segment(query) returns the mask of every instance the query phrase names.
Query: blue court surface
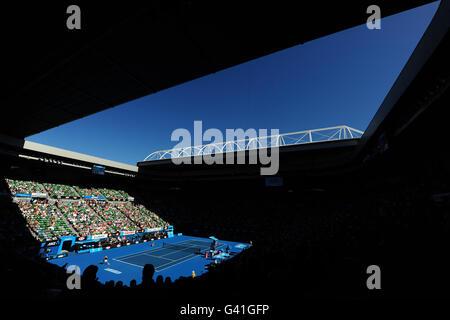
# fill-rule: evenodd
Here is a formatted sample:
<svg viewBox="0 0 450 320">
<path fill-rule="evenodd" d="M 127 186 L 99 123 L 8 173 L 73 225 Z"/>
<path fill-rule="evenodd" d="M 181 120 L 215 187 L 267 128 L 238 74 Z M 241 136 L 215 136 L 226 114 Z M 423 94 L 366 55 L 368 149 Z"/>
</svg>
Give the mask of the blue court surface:
<svg viewBox="0 0 450 320">
<path fill-rule="evenodd" d="M 193 270 L 197 276 L 206 272 L 205 266 L 214 261 L 214 259 L 204 257 L 204 252 L 208 251 L 211 243 L 211 239 L 180 235 L 172 238 L 168 238 L 91 253 L 80 254 L 48 261 L 54 264 L 67 267 L 71 265 L 75 265 L 79 266 L 82 273 L 88 265 L 94 265 L 98 267 L 97 278 L 102 283 L 112 280 L 116 282 L 121 281 L 127 286 L 133 278 L 139 284 L 142 280 L 142 275 L 143 267 L 147 264 L 152 264 L 155 268 L 154 280 L 157 276 L 162 275 L 164 279 L 169 276 L 173 281 L 182 276 L 190 276 Z M 249 244 L 220 240 L 217 249 L 224 251 L 227 246 L 230 248 L 230 256 L 224 259 L 231 258 L 236 254 L 248 247 Z M 105 255 L 108 256 L 109 265 L 102 262 Z"/>
</svg>

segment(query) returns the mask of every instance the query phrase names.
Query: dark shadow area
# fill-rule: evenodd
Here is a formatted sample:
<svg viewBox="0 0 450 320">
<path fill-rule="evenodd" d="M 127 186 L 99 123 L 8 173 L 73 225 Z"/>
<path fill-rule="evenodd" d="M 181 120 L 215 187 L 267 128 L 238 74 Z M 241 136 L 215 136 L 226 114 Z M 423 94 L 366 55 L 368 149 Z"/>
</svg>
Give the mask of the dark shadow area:
<svg viewBox="0 0 450 320">
<path fill-rule="evenodd" d="M 7 294 L 7 299 L 47 299 L 59 293 L 63 288 L 66 276 L 64 269 L 49 264 L 39 258 L 39 251 L 41 243 L 36 238 L 30 231 L 18 205 L 12 202 L 10 193 L 4 179 L 1 179 L 0 184 L 0 222 L 0 274 L 2 286 Z"/>
<path fill-rule="evenodd" d="M 288 167 L 281 161 L 283 187 L 265 187 L 264 177 L 252 175 L 243 170 L 215 172 L 216 177 L 181 171 L 169 176 L 140 173 L 137 177 L 93 176 L 91 172 L 10 156 L 0 159 L 0 282 L 9 299 L 44 301 L 61 305 L 80 306 L 86 299 L 96 304 L 109 305 L 115 300 L 141 302 L 134 307 L 149 309 L 152 315 L 162 313 L 172 319 L 179 314 L 179 306 L 187 303 L 203 305 L 234 304 L 270 304 L 274 313 L 287 313 L 310 301 L 347 299 L 361 301 L 419 298 L 450 299 L 450 258 L 450 159 L 447 109 L 449 104 L 449 73 L 445 63 L 448 55 L 448 33 L 430 60 L 424 65 L 407 91 L 399 94 L 399 99 L 373 131 L 367 142 L 337 166 L 326 166 L 326 155 L 310 152 L 306 161 L 303 153 L 295 153 L 289 159 Z M 102 285 L 97 278 L 98 266 L 92 265 L 84 270 L 80 283 L 81 289 L 68 289 L 66 282 L 69 276 L 64 269 L 47 263 L 38 257 L 39 242 L 32 235 L 18 205 L 13 202 L 3 177 L 42 181 L 48 176 L 54 176 L 51 181 L 70 185 L 101 186 L 126 191 L 141 203 L 175 226 L 176 232 L 203 237 L 213 236 L 217 238 L 253 244 L 231 260 L 208 266 L 209 272 L 197 277 L 185 277 L 175 280 L 155 275 L 155 268 L 148 264 L 142 269 L 142 284 L 110 281 Z M 369 290 L 366 283 L 369 276 L 366 269 L 372 265 L 379 266 L 381 271 L 381 290 Z M 302 169 L 303 164 L 308 164 L 310 169 Z M 172 169 L 169 165 L 166 169 L 171 174 Z M 28 132 L 28 127 L 19 132 Z"/>
<path fill-rule="evenodd" d="M 203 304 L 234 303 L 266 303 L 286 311 L 300 299 L 352 299 L 449 298 L 450 276 L 448 272 L 450 265 L 447 255 L 450 241 L 450 167 L 447 162 L 450 155 L 443 145 L 446 135 L 443 125 L 440 138 L 430 143 L 421 138 L 420 132 L 411 131 L 403 139 L 391 144 L 388 150 L 374 155 L 349 171 L 311 176 L 305 174 L 286 176 L 282 187 L 265 187 L 262 180 L 248 181 L 243 180 L 186 182 L 177 190 L 149 187 L 145 184 L 138 186 L 132 194 L 142 200 L 146 206 L 174 225 L 177 232 L 199 236 L 215 236 L 222 239 L 244 242 L 252 242 L 253 246 L 230 260 L 209 266 L 209 272 L 194 278 L 183 278 L 173 281 L 168 278 L 154 277 L 154 267 L 146 266 L 142 273 L 143 284 L 115 282 L 99 283 L 96 278 L 97 266 L 91 266 L 84 271 L 80 290 L 69 290 L 66 286 L 67 275 L 64 270 L 34 258 L 33 248 L 38 244 L 30 234 L 16 204 L 11 203 L 9 194 L 2 197 L 1 228 L 2 272 L 3 282 L 13 298 L 61 301 L 91 299 L 95 301 L 124 300 L 144 300 L 148 306 L 167 306 L 168 314 L 174 315 L 181 304 L 198 302 Z M 367 290 L 367 267 L 371 265 L 378 265 L 382 271 L 381 290 Z M 421 121 L 429 121 L 437 118 L 428 116 Z M 3 181 L 2 189 L 8 190 Z"/>
<path fill-rule="evenodd" d="M 311 177 L 302 175 L 286 177 L 284 186 L 268 188 L 258 181 L 251 183 L 242 181 L 211 181 L 187 185 L 178 190 L 152 190 L 146 193 L 144 185 L 140 187 L 139 199 L 145 199 L 146 205 L 176 226 L 177 232 L 199 236 L 215 236 L 222 239 L 244 242 L 252 242 L 253 246 L 232 259 L 209 267 L 209 273 L 193 278 L 181 278 L 175 281 L 160 277 L 154 279 L 154 269 L 151 265 L 143 268 L 143 284 L 115 282 L 100 284 L 96 278 L 97 266 L 91 266 L 84 271 L 81 290 L 68 290 L 66 286 L 67 275 L 63 270 L 33 257 L 38 244 L 30 234 L 16 204 L 11 203 L 9 194 L 1 198 L 2 276 L 11 297 L 26 299 L 49 299 L 55 301 L 84 299 L 103 300 L 107 299 L 144 300 L 149 306 L 177 306 L 192 300 L 204 303 L 268 303 L 278 307 L 295 305 L 295 299 L 325 299 L 448 298 L 450 281 L 448 253 L 450 240 L 450 168 L 445 160 L 449 155 L 445 148 L 436 148 L 436 144 L 423 144 L 420 151 L 404 141 L 384 153 L 364 162 L 352 171 Z M 378 265 L 382 272 L 382 291 L 373 291 L 366 289 L 367 269 L 371 265 Z M 169 312 L 176 312 L 177 308 L 171 308 Z M 3 181 L 2 188 L 8 190 Z"/>
</svg>

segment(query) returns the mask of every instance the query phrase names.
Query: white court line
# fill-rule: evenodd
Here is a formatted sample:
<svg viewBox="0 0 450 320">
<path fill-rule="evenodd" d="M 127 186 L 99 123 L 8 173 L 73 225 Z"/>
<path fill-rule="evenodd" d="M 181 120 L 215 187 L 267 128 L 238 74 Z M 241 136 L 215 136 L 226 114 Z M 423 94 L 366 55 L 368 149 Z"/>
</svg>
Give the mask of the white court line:
<svg viewBox="0 0 450 320">
<path fill-rule="evenodd" d="M 192 257 L 187 259 L 185 258 L 189 256 L 189 255 L 182 258 L 174 260 L 165 258 L 162 258 L 164 260 L 170 260 L 172 261 L 163 264 L 157 267 L 155 267 L 155 271 L 159 272 L 160 271 L 164 270 L 172 266 L 170 266 L 164 269 L 158 270 L 157 270 L 160 266 L 164 266 L 177 261 L 184 259 L 186 259 L 185 261 L 189 260 L 197 256 L 195 255 Z M 124 263 L 138 267 L 143 268 L 143 266 L 138 265 L 120 260 L 116 260 L 116 261 Z M 157 258 L 161 258 L 159 256 L 153 256 L 153 257 Z M 175 264 L 175 265 L 184 262 L 182 261 L 180 262 Z M 114 257 L 113 260 L 115 260 Z"/>
<path fill-rule="evenodd" d="M 179 264 L 192 259 L 198 256 L 196 255 L 195 255 L 190 258 L 185 258 L 189 256 L 185 256 L 185 257 L 175 260 L 174 260 L 168 263 L 162 265 L 157 268 L 155 268 L 155 271 L 158 272 L 162 271 L 171 267 Z M 175 264 L 174 264 L 162 269 L 159 269 L 159 267 L 164 267 L 164 266 L 174 262 L 179 261 L 179 260 L 183 260 L 179 262 Z"/>
<path fill-rule="evenodd" d="M 161 265 L 163 266 L 167 264 L 169 264 L 173 262 L 181 260 L 182 258 L 177 259 L 163 258 L 164 259 L 168 260 L 172 260 L 171 262 Z M 176 252 L 170 252 L 170 253 L 160 256 L 153 256 L 149 254 L 144 254 L 146 255 L 154 257 L 163 257 L 169 254 L 172 254 Z M 226 245 L 224 244 L 222 244 L 218 246 L 217 249 L 221 248 Z M 183 249 L 179 249 L 181 250 L 177 250 L 178 252 L 183 251 Z M 188 254 L 188 255 L 183 258 L 185 258 L 192 254 Z M 185 261 L 192 259 L 190 258 L 186 260 Z M 195 254 L 194 257 L 198 255 L 196 254 Z M 206 247 L 205 249 L 207 249 Z M 203 248 L 202 250 L 204 250 Z"/>
<path fill-rule="evenodd" d="M 139 252 L 140 253 L 130 254 L 114 258 L 115 259 L 120 259 L 124 257 L 130 257 L 144 254 L 144 252 L 150 252 L 159 251 L 164 247 L 159 247 L 152 249 Z"/>
<path fill-rule="evenodd" d="M 143 255 L 146 255 L 151 257 L 162 258 L 164 260 L 170 260 L 172 262 L 177 261 L 182 258 L 175 259 L 169 258 L 165 258 L 165 256 L 181 252 L 189 253 L 186 255 L 188 256 L 192 254 L 192 253 L 186 251 L 186 252 L 182 249 L 178 249 L 178 250 L 173 251 L 167 250 L 171 252 L 169 252 L 166 254 L 165 254 L 158 256 L 152 255 L 148 253 L 143 253 Z M 194 246 L 193 248 L 195 248 Z"/>
<path fill-rule="evenodd" d="M 106 268 L 103 270 L 111 272 L 115 274 L 119 274 L 123 273 L 121 271 L 110 268 Z"/>
<path fill-rule="evenodd" d="M 163 249 L 168 249 L 166 248 L 161 246 L 154 249 L 153 249 L 142 251 L 138 253 L 133 254 L 125 255 L 119 257 L 113 258 L 113 260 L 117 260 L 122 258 L 125 257 L 130 257 L 137 256 L 142 254 L 146 254 L 146 252 L 155 252 L 160 251 Z M 190 239 L 180 242 L 172 243 L 175 244 L 180 244 L 193 241 L 200 241 L 202 240 L 196 240 Z M 208 241 L 204 241 L 202 242 L 209 243 Z M 182 251 L 182 249 L 178 250 L 181 251 Z"/>
<path fill-rule="evenodd" d="M 156 258 L 160 258 L 164 260 L 169 260 L 170 262 L 168 263 L 171 263 L 179 260 L 183 258 L 174 259 L 170 258 L 166 258 L 165 256 L 170 255 L 175 253 L 184 252 L 183 248 L 178 250 L 174 251 L 167 250 L 171 252 L 169 252 L 166 254 L 158 256 L 152 255 L 148 253 L 143 253 L 143 255 L 144 255 Z M 189 256 L 193 253 L 186 252 L 184 253 L 188 253 L 188 254 L 184 256 L 184 258 Z M 193 248 L 195 248 L 194 246 Z"/>
<path fill-rule="evenodd" d="M 141 268 L 143 268 L 143 266 L 138 265 L 131 263 L 120 260 L 117 260 L 113 258 L 113 260 L 115 260 L 119 262 L 135 266 Z"/>
<path fill-rule="evenodd" d="M 163 256 L 155 256 L 148 254 L 142 254 L 144 255 L 155 258 L 159 258 L 163 260 L 167 260 L 172 261 L 172 259 L 168 258 L 160 258 Z"/>
<path fill-rule="evenodd" d="M 190 256 L 188 255 L 186 256 L 175 260 L 169 259 L 171 258 L 161 258 L 167 260 L 172 260 L 172 261 L 163 264 L 157 267 L 155 267 L 155 272 L 159 272 L 179 264 L 197 257 L 197 255 L 194 255 L 190 258 L 186 258 Z M 128 257 L 131 257 L 141 255 L 145 255 L 153 257 L 158 258 L 165 256 L 166 255 L 158 256 L 153 256 L 149 254 L 145 253 L 146 252 L 152 252 L 160 250 L 166 248 L 164 247 L 160 247 L 153 250 L 149 250 L 142 252 L 134 254 L 122 256 L 117 258 L 113 258 L 113 261 L 114 260 L 131 265 L 138 267 L 143 268 L 143 266 L 138 265 L 120 260 L 117 260 L 124 257 L 130 258 Z M 205 241 L 189 239 L 181 242 L 175 243 L 173 244 L 179 244 L 192 241 L 196 241 L 200 242 L 209 243 L 208 241 Z M 165 268 L 161 269 L 158 268 L 163 267 L 177 261 L 181 261 Z M 226 244 L 222 244 L 217 248 L 223 247 Z M 171 252 L 167 254 L 171 254 L 174 252 Z M 182 251 L 182 249 L 181 249 L 177 251 Z"/>
<path fill-rule="evenodd" d="M 155 272 L 159 272 L 174 266 L 197 257 L 197 255 L 193 255 L 193 257 L 187 259 L 185 258 L 189 256 L 189 255 L 182 258 L 174 260 L 168 263 L 161 265 L 160 267 L 162 267 L 169 264 L 174 262 L 177 261 L 181 260 L 183 261 L 181 261 L 175 264 L 169 266 L 165 268 L 157 270 L 159 267 L 155 268 Z M 221 244 L 218 248 L 225 246 L 225 244 Z M 184 260 L 181 259 L 186 259 Z"/>
<path fill-rule="evenodd" d="M 151 255 L 152 251 L 149 252 L 151 253 L 144 253 L 142 254 L 150 256 L 155 257 L 165 257 L 165 256 L 173 254 L 179 252 L 183 252 L 190 253 L 184 250 L 190 249 L 191 248 L 186 248 L 184 249 L 178 249 L 173 251 L 169 250 L 167 251 L 170 251 L 166 254 L 160 255 L 162 256 L 157 256 Z M 170 258 L 164 258 L 162 259 L 166 259 L 175 261 L 177 261 Z M 198 249 L 204 250 L 208 248 L 206 248 L 204 249 L 200 248 Z M 196 247 L 190 247 L 193 248 L 198 248 Z M 188 255 L 190 255 L 189 253 Z"/>
<path fill-rule="evenodd" d="M 152 257 L 156 257 L 160 258 L 165 256 L 171 253 L 155 256 L 157 255 L 153 255 L 149 253 L 141 253 L 144 255 Z M 169 258 L 163 258 L 161 259 L 172 260 Z"/>
</svg>

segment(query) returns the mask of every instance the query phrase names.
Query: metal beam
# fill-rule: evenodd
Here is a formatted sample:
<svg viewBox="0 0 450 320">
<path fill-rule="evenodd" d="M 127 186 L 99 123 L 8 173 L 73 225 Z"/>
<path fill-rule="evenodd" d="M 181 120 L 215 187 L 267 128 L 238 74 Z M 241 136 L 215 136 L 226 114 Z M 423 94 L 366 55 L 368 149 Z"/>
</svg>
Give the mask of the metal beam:
<svg viewBox="0 0 450 320">
<path fill-rule="evenodd" d="M 205 145 L 193 146 L 155 151 L 147 156 L 143 161 L 149 161 L 176 158 L 192 156 L 197 156 L 256 149 L 265 148 L 279 147 L 328 141 L 338 140 L 359 139 L 365 132 L 343 125 L 340 126 L 330 127 L 317 129 L 300 131 L 291 133 L 259 137 L 250 137 L 247 139 L 234 140 L 221 142 L 217 142 Z"/>
</svg>

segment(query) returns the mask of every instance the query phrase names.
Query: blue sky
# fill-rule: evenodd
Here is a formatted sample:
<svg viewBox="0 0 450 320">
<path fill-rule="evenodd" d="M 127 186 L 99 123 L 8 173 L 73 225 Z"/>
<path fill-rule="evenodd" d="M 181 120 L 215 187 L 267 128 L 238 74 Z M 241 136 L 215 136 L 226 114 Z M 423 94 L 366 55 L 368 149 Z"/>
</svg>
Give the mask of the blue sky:
<svg viewBox="0 0 450 320">
<path fill-rule="evenodd" d="M 381 19 L 381 30 L 368 30 L 365 24 L 260 58 L 115 107 L 29 137 L 28 140 L 130 164 L 135 164 L 154 151 L 171 148 L 178 143 L 170 140 L 172 131 L 178 128 L 186 128 L 193 133 L 193 121 L 203 120 L 203 129 L 216 128 L 222 130 L 240 128 L 244 129 L 255 128 L 278 129 L 282 133 L 340 125 L 346 125 L 364 131 L 386 95 L 426 29 L 438 6 L 438 1 L 430 4 L 392 16 Z"/>
</svg>

